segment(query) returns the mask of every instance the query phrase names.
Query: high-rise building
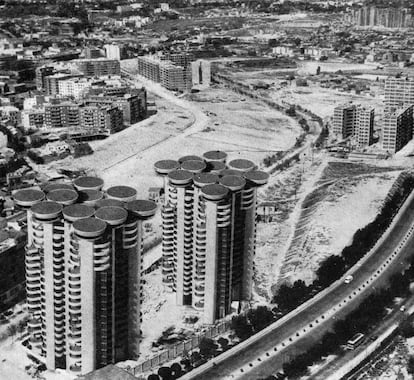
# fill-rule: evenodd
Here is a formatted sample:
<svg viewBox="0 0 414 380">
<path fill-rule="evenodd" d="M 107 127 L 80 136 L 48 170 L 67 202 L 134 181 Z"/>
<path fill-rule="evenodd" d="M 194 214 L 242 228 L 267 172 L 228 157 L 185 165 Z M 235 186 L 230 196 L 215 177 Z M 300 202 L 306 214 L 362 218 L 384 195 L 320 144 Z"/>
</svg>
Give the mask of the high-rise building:
<svg viewBox="0 0 414 380">
<path fill-rule="evenodd" d="M 375 108 L 367 108 L 358 106 L 356 110 L 356 128 L 355 132 L 356 140 L 358 147 L 370 146 L 373 142 L 374 125 L 375 115 Z"/>
<path fill-rule="evenodd" d="M 396 108 L 407 107 L 414 104 L 414 79 L 412 78 L 401 77 L 401 78 L 392 77 L 388 77 L 385 81 L 385 106 L 386 110 L 392 108 L 392 107 Z"/>
<path fill-rule="evenodd" d="M 77 66 L 78 70 L 82 72 L 86 76 L 90 76 L 95 77 L 113 75 L 120 75 L 120 62 L 115 59 L 99 58 L 94 59 L 79 59 L 74 61 Z"/>
<path fill-rule="evenodd" d="M 43 90 L 46 88 L 46 84 L 45 77 L 52 75 L 55 73 L 55 68 L 52 66 L 44 66 L 36 68 L 35 72 L 35 76 L 36 86 L 37 90 Z"/>
<path fill-rule="evenodd" d="M 349 103 L 338 105 L 334 110 L 333 123 L 332 122 L 333 129 L 333 133 L 343 139 L 354 136 L 358 147 L 368 146 L 373 143 L 374 122 L 375 114 L 375 110 L 372 108 L 366 108 L 359 104 Z"/>
<path fill-rule="evenodd" d="M 47 369 L 64 368 L 70 371 L 84 374 L 108 364 L 127 359 L 137 359 L 139 352 L 141 313 L 141 261 L 143 234 L 142 222 L 153 216 L 157 206 L 153 201 L 136 200 L 136 189 L 124 186 L 114 186 L 102 192 L 103 180 L 93 177 L 80 177 L 71 184 L 50 184 L 41 190 L 31 189 L 20 190 L 14 196 L 16 205 L 27 210 L 27 222 L 28 234 L 26 254 L 26 283 L 27 291 L 29 346 L 37 355 L 44 358 Z"/>
<path fill-rule="evenodd" d="M 165 199 L 162 210 L 163 226 L 163 282 L 167 288 L 176 293 L 177 305 L 191 305 L 203 314 L 204 323 L 212 323 L 230 313 L 232 301 L 250 301 L 253 278 L 253 260 L 255 252 L 256 234 L 256 206 L 257 188 L 267 182 L 269 174 L 256 170 L 253 162 L 241 159 L 231 161 L 226 165 L 227 154 L 218 150 L 204 153 L 203 158 L 196 156 L 184 156 L 177 161 L 171 160 L 158 161 L 155 165 L 156 172 L 164 177 Z"/>
<path fill-rule="evenodd" d="M 342 104 L 334 108 L 333 125 L 333 133 L 339 136 L 344 139 L 355 134 L 356 124 L 356 105 L 352 103 L 348 103 L 346 104 Z"/>
<path fill-rule="evenodd" d="M 211 82 L 211 63 L 207 61 L 203 60 L 197 60 L 197 61 L 191 63 L 192 73 L 192 83 L 193 85 L 197 85 L 201 87 L 209 87 Z"/>
<path fill-rule="evenodd" d="M 405 108 L 393 109 L 385 112 L 384 117 L 382 143 L 383 149 L 391 153 L 396 153 L 406 145 L 413 137 L 413 105 Z"/>
<path fill-rule="evenodd" d="M 106 57 L 109 59 L 121 60 L 121 48 L 119 45 L 112 43 L 114 44 L 108 44 L 104 45 L 104 48 L 106 53 Z"/>
</svg>

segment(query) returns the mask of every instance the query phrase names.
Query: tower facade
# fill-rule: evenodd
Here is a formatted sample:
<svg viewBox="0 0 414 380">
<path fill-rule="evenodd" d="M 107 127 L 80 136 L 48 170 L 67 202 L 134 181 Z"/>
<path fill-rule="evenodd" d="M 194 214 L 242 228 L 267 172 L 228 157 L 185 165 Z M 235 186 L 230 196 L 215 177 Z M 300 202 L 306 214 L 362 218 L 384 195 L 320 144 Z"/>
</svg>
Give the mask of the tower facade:
<svg viewBox="0 0 414 380">
<path fill-rule="evenodd" d="M 138 358 L 139 351 L 141 312 L 141 281 L 142 221 L 154 215 L 157 206 L 153 201 L 136 200 L 136 190 L 130 187 L 116 186 L 102 192 L 103 180 L 93 177 L 80 177 L 71 184 L 51 184 L 41 190 L 27 189 L 18 191 L 14 196 L 17 206 L 27 209 L 28 239 L 26 254 L 26 278 L 28 310 L 30 318 L 28 322 L 30 348 L 45 359 L 48 369 L 65 368 L 75 373 L 85 373 L 117 361 Z"/>
<path fill-rule="evenodd" d="M 155 170 L 165 179 L 165 202 L 162 209 L 163 225 L 163 281 L 167 288 L 176 293 L 178 305 L 189 305 L 201 312 L 205 323 L 212 323 L 230 313 L 232 301 L 247 301 L 251 299 L 253 276 L 253 263 L 256 241 L 256 208 L 257 188 L 267 182 L 269 174 L 256 170 L 253 162 L 242 159 L 233 160 L 226 164 L 227 154 L 219 151 L 205 152 L 204 157 L 192 156 L 181 157 L 178 161 L 168 160 L 160 161 L 155 164 Z"/>
</svg>

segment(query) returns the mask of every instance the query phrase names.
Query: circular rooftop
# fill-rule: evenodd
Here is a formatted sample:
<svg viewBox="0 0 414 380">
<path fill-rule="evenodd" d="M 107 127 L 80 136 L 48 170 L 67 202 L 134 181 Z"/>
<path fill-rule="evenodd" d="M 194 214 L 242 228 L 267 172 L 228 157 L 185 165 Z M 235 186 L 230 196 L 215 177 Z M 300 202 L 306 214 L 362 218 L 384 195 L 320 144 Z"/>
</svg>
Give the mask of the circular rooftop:
<svg viewBox="0 0 414 380">
<path fill-rule="evenodd" d="M 125 202 L 131 201 L 135 199 L 136 199 L 137 192 L 134 188 L 127 186 L 113 186 L 106 190 L 106 191 L 108 198 L 113 199 L 119 200 Z"/>
<path fill-rule="evenodd" d="M 78 194 L 75 190 L 63 189 L 56 189 L 58 190 L 53 190 L 48 193 L 47 195 L 47 199 L 61 204 L 64 205 L 69 205 L 75 203 L 78 198 Z"/>
<path fill-rule="evenodd" d="M 225 169 L 221 171 L 220 171 L 219 175 L 222 176 L 242 176 L 242 173 L 240 171 L 232 169 Z"/>
<path fill-rule="evenodd" d="M 90 189 L 97 190 L 101 190 L 102 186 L 103 186 L 104 182 L 101 178 L 88 176 L 83 176 L 85 177 L 80 177 L 74 180 L 73 183 L 75 187 L 79 190 L 86 190 Z"/>
<path fill-rule="evenodd" d="M 193 179 L 195 185 L 201 187 L 206 186 L 204 185 L 214 184 L 220 181 L 218 175 L 211 173 L 198 173 L 200 174 L 196 174 Z"/>
<path fill-rule="evenodd" d="M 202 157 L 194 155 L 186 155 L 188 156 L 183 156 L 179 158 L 178 162 L 181 164 L 186 161 L 204 161 Z"/>
<path fill-rule="evenodd" d="M 34 205 L 31 209 L 32 212 L 36 219 L 43 220 L 52 220 L 59 216 L 62 210 L 62 205 L 56 202 L 50 201 L 44 201 Z"/>
<path fill-rule="evenodd" d="M 154 165 L 155 171 L 159 174 L 163 175 L 167 175 L 171 171 L 179 169 L 180 165 L 178 161 L 172 160 L 163 160 L 156 162 Z"/>
<path fill-rule="evenodd" d="M 102 220 L 91 217 L 78 220 L 73 223 L 73 226 L 77 235 L 84 238 L 96 238 L 104 233 L 107 226 L 107 224 Z"/>
<path fill-rule="evenodd" d="M 95 205 L 97 208 L 109 206 L 120 207 L 124 207 L 124 203 L 122 201 L 115 199 L 106 198 L 104 199 L 98 200 Z"/>
<path fill-rule="evenodd" d="M 168 175 L 170 182 L 174 185 L 182 186 L 191 183 L 191 182 L 193 178 L 193 174 L 187 171 L 183 170 L 177 170 L 170 172 Z"/>
<path fill-rule="evenodd" d="M 194 160 L 187 160 L 189 161 L 185 161 L 181 164 L 181 168 L 182 170 L 186 170 L 193 173 L 200 173 L 204 170 L 205 170 L 207 165 L 206 164 L 204 161 Z"/>
<path fill-rule="evenodd" d="M 98 190 L 84 190 L 79 192 L 79 201 L 85 204 L 90 206 L 94 206 L 95 205 L 97 201 L 101 200 L 103 197 L 103 192 Z"/>
<path fill-rule="evenodd" d="M 206 199 L 214 201 L 218 201 L 226 197 L 229 191 L 227 188 L 219 184 L 212 184 L 204 186 L 201 190 L 203 195 Z"/>
<path fill-rule="evenodd" d="M 258 186 L 263 185 L 267 183 L 269 178 L 269 174 L 265 172 L 261 171 L 251 171 L 249 172 L 248 172 L 243 175 L 246 180 Z"/>
<path fill-rule="evenodd" d="M 68 206 L 63 209 L 63 214 L 65 219 L 71 222 L 75 222 L 75 221 L 80 219 L 89 218 L 93 216 L 95 212 L 95 210 L 91 207 L 84 204 L 74 204 L 69 206 Z"/>
<path fill-rule="evenodd" d="M 30 207 L 43 200 L 45 196 L 43 192 L 39 190 L 31 189 L 24 189 L 17 191 L 13 196 L 13 198 L 16 204 L 22 207 Z"/>
<path fill-rule="evenodd" d="M 127 218 L 128 214 L 126 210 L 124 208 L 113 206 L 105 206 L 107 207 L 102 207 L 97 210 L 95 214 L 95 217 L 108 223 L 109 225 L 116 226 L 121 224 L 124 223 Z"/>
<path fill-rule="evenodd" d="M 221 172 L 222 171 L 226 169 L 226 164 L 222 162 L 218 161 L 211 161 L 207 163 L 207 170 L 212 173 L 215 174 L 220 174 Z"/>
<path fill-rule="evenodd" d="M 228 176 L 223 176 L 220 180 L 220 184 L 228 188 L 229 190 L 234 191 L 238 191 L 242 189 L 243 189 L 246 184 L 246 180 L 240 176 L 232 175 L 226 175 Z"/>
<path fill-rule="evenodd" d="M 220 162 L 225 162 L 227 158 L 227 154 L 225 152 L 217 150 L 213 151 L 204 152 L 203 157 L 207 162 L 215 161 Z"/>
<path fill-rule="evenodd" d="M 54 190 L 64 189 L 69 190 L 74 190 L 74 186 L 72 184 L 66 183 L 59 183 L 51 182 L 53 183 L 48 183 L 43 187 L 43 191 L 46 193 L 50 192 Z"/>
<path fill-rule="evenodd" d="M 232 169 L 240 171 L 245 172 L 252 170 L 256 167 L 254 163 L 252 161 L 244 159 L 237 159 L 230 161 L 228 164 L 229 168 Z"/>
<path fill-rule="evenodd" d="M 137 216 L 141 218 L 147 218 L 151 217 L 156 214 L 157 206 L 156 202 L 148 200 L 136 200 L 129 202 L 127 205 L 127 209 L 133 213 Z"/>
</svg>

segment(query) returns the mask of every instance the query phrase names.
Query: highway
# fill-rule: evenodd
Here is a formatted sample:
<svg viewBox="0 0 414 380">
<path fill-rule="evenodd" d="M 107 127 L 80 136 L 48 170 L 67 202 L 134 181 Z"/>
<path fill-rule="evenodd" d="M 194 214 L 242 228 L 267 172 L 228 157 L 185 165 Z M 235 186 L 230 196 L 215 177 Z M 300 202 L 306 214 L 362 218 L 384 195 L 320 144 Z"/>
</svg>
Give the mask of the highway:
<svg viewBox="0 0 414 380">
<path fill-rule="evenodd" d="M 295 310 L 260 333 L 260 339 L 249 339 L 201 367 L 192 371 L 184 376 L 182 380 L 193 379 L 201 380 L 214 379 L 233 379 L 254 380 L 260 377 L 267 376 L 280 370 L 283 363 L 286 359 L 286 355 L 293 355 L 305 350 L 307 345 L 311 344 L 328 329 L 331 324 L 345 314 L 370 292 L 384 284 L 387 275 L 403 268 L 405 259 L 411 255 L 414 249 L 414 234 L 409 236 L 405 244 L 399 252 L 395 251 L 401 242 L 405 240 L 405 235 L 414 231 L 412 225 L 414 218 L 414 196 L 409 197 L 406 207 L 401 210 L 390 227 L 388 236 L 377 244 L 376 248 L 366 260 L 357 264 L 352 270 L 353 279 L 351 283 L 346 284 L 340 279 L 327 290 L 313 300 Z"/>
</svg>

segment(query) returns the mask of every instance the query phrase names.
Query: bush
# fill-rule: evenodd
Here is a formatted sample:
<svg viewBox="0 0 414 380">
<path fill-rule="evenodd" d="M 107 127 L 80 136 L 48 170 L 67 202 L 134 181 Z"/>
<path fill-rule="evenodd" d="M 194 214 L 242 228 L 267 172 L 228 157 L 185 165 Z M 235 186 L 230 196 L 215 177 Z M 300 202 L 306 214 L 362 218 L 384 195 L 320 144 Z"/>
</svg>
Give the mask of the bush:
<svg viewBox="0 0 414 380">
<path fill-rule="evenodd" d="M 211 339 L 207 338 L 202 338 L 199 344 L 199 351 L 201 356 L 208 359 L 209 358 L 213 357 L 216 353 L 217 347 L 216 343 Z"/>
</svg>

